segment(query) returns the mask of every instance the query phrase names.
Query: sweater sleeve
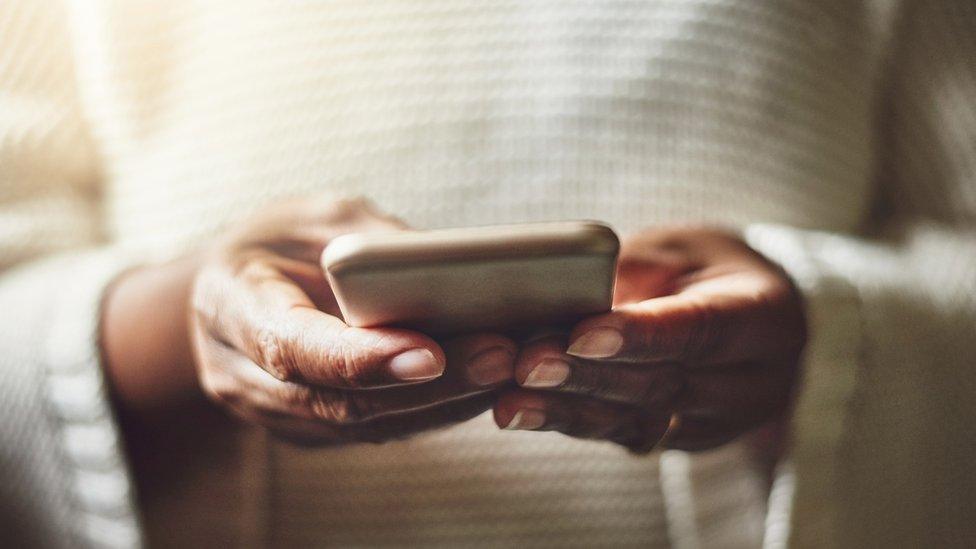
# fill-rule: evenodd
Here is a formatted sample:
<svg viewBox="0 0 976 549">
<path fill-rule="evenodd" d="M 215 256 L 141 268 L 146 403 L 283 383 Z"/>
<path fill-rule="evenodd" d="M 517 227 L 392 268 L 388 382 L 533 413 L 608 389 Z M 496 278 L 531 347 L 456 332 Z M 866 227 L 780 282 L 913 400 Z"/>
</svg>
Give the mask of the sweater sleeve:
<svg viewBox="0 0 976 549">
<path fill-rule="evenodd" d="M 976 491 L 972 452 L 976 445 L 976 367 L 976 86 L 976 6 L 966 2 L 932 2 L 907 3 L 891 42 L 892 52 L 879 106 L 878 216 L 864 236 L 822 233 L 783 226 L 755 225 L 745 231 L 751 245 L 783 265 L 806 294 L 812 337 L 807 350 L 804 377 L 794 418 L 792 454 L 779 488 L 792 491 L 792 498 L 772 493 L 767 545 L 809 547 L 916 546 L 949 547 L 976 546 L 976 527 L 971 520 Z"/>
<path fill-rule="evenodd" d="M 101 244 L 97 163 L 83 123 L 73 79 L 68 30 L 59 3 L 32 1 L 0 1 L 0 312 L 0 547 L 138 546 L 140 537 L 125 460 L 102 378 L 97 341 L 99 310 L 103 289 L 130 260 Z"/>
</svg>

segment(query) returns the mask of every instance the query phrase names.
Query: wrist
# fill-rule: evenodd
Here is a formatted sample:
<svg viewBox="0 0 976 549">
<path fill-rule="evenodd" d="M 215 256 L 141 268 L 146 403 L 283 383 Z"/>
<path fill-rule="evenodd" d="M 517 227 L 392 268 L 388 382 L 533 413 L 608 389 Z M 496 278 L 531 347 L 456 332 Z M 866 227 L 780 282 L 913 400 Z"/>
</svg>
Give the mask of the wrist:
<svg viewBox="0 0 976 549">
<path fill-rule="evenodd" d="M 165 264 L 141 267 L 123 273 L 108 288 L 104 297 L 100 324 L 103 364 L 113 397 L 123 414 L 152 415 L 164 412 L 171 406 L 202 397 L 197 381 L 188 329 L 188 298 L 201 257 L 195 253 Z"/>
</svg>

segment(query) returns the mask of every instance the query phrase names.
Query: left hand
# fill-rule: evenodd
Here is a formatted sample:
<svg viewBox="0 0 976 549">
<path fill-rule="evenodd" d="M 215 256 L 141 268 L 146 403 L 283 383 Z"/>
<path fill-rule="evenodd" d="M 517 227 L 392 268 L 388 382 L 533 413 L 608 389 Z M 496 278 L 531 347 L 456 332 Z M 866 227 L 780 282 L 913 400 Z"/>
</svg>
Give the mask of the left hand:
<svg viewBox="0 0 976 549">
<path fill-rule="evenodd" d="M 525 344 L 516 361 L 515 379 L 520 387 L 500 395 L 494 410 L 497 425 L 510 429 L 555 430 L 574 437 L 610 440 L 640 453 L 658 446 L 692 451 L 713 448 L 782 415 L 789 406 L 806 337 L 806 324 L 800 296 L 784 272 L 730 233 L 713 229 L 679 228 L 646 231 L 623 241 L 618 268 L 613 311 L 583 320 L 566 336 L 550 336 Z"/>
</svg>

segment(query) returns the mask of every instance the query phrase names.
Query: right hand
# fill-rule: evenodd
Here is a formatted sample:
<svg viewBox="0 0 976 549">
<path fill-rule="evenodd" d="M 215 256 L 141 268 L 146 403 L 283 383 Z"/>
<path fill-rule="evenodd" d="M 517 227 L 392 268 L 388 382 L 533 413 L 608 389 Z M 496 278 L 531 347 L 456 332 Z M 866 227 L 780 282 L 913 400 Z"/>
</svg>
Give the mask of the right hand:
<svg viewBox="0 0 976 549">
<path fill-rule="evenodd" d="M 404 225 L 360 200 L 330 202 L 303 200 L 270 211 L 218 240 L 209 252 L 193 283 L 190 326 L 199 381 L 207 396 L 249 422 L 265 426 L 282 437 L 303 443 L 327 445 L 361 441 L 379 442 L 466 420 L 490 408 L 495 389 L 512 379 L 516 346 L 510 339 L 496 334 L 469 335 L 440 343 L 418 332 L 389 328 L 354 328 L 345 324 L 319 264 L 319 256 L 332 238 L 351 232 L 403 230 Z"/>
</svg>

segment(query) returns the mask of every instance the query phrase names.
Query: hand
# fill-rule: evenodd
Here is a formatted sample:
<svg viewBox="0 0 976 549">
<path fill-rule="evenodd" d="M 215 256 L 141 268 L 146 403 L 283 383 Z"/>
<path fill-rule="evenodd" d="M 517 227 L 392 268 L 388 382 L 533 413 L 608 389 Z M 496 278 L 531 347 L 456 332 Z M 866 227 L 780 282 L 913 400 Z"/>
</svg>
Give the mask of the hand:
<svg viewBox="0 0 976 549">
<path fill-rule="evenodd" d="M 609 440 L 643 453 L 660 444 L 672 449 L 701 450 L 716 447 L 782 414 L 789 406 L 807 327 L 800 298 L 786 274 L 733 235 L 711 229 L 648 230 L 622 242 L 613 311 L 581 321 L 568 336 L 550 336 L 525 344 L 516 361 L 516 380 L 521 387 L 501 394 L 494 411 L 498 426 L 517 429 L 554 430 L 576 437 Z"/>
<path fill-rule="evenodd" d="M 282 206 L 221 239 L 209 253 L 196 278 L 192 294 L 191 327 L 200 382 L 206 394 L 245 420 L 265 426 L 285 438 L 311 444 L 332 444 L 357 441 L 383 441 L 468 419 L 489 408 L 495 397 L 492 390 L 511 379 L 516 346 L 511 340 L 496 334 L 469 335 L 439 344 L 429 337 L 407 330 L 386 328 L 364 329 L 346 326 L 318 262 L 326 243 L 342 233 L 401 230 L 403 225 L 359 200 L 327 204 L 307 200 Z"/>
</svg>

